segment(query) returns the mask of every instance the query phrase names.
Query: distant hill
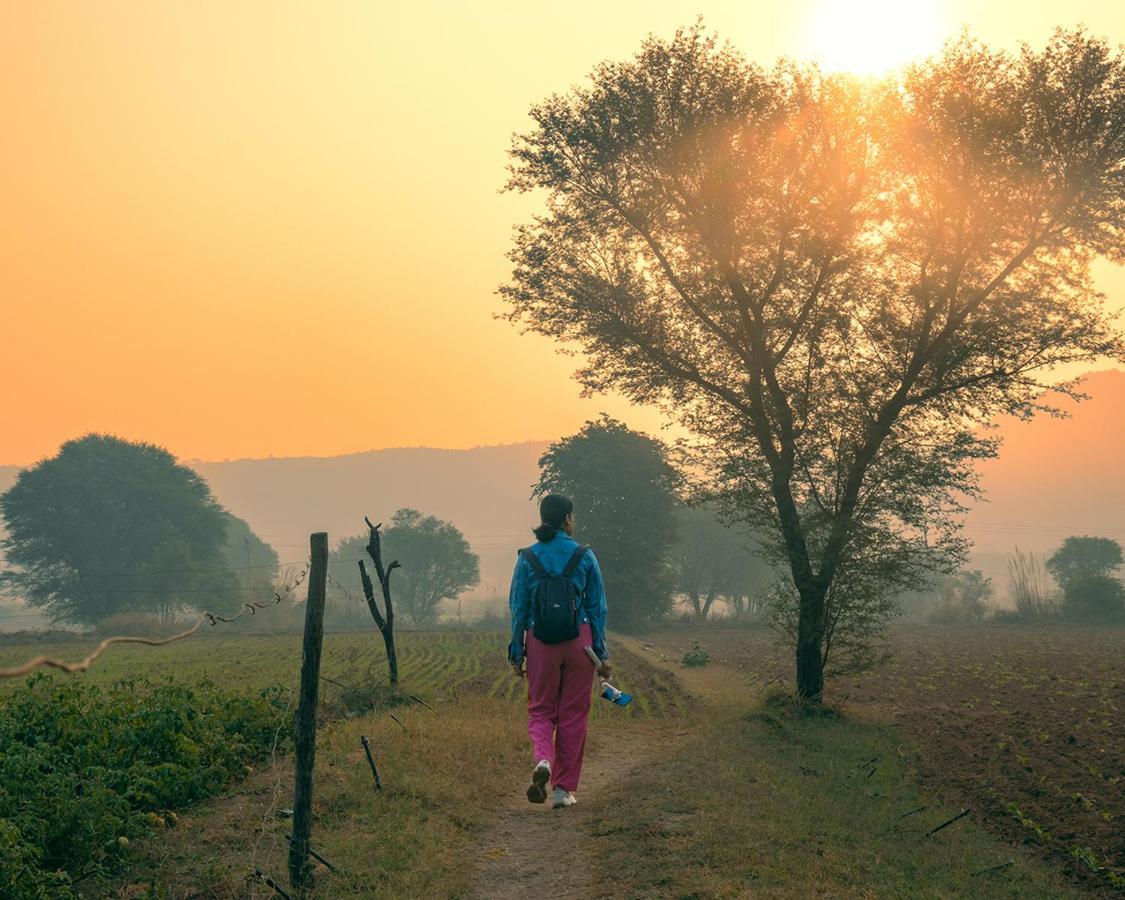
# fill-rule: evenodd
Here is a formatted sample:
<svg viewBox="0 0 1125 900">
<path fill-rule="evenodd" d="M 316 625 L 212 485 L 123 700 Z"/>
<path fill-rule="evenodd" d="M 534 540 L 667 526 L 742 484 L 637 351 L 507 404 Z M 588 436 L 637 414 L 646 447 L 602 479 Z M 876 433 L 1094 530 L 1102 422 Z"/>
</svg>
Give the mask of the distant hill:
<svg viewBox="0 0 1125 900">
<path fill-rule="evenodd" d="M 387 449 L 336 457 L 274 458 L 213 462 L 187 461 L 209 481 L 218 500 L 276 549 L 283 563 L 305 560 L 311 531 L 327 530 L 332 544 L 364 531 L 363 515 L 385 522 L 397 508 L 407 505 L 455 522 L 481 557 L 482 584 L 469 598 L 466 610 L 486 599 L 504 597 L 517 547 L 527 543 L 537 514 L 529 497 L 545 441 L 461 450 L 417 448 Z M 976 544 L 972 564 L 991 575 L 1002 594 L 1007 582 L 1006 561 L 1015 546 L 1038 553 L 1049 552 L 1070 534 L 1104 535 L 1125 541 L 1125 372 L 1114 370 L 1089 375 L 1084 389 L 1093 398 L 1081 404 L 1063 404 L 1074 416 L 1066 420 L 1040 416 L 1027 423 L 1005 418 L 996 425 L 1004 442 L 999 459 L 983 464 L 983 482 L 988 500 L 969 511 L 966 530 Z M 14 481 L 18 467 L 0 465 L 0 492 Z"/>
<path fill-rule="evenodd" d="M 417 448 L 380 450 L 337 457 L 309 458 L 280 458 L 215 462 L 191 461 L 187 463 L 207 479 L 218 499 L 276 549 L 282 561 L 302 561 L 307 555 L 309 533 L 326 530 L 333 548 L 341 539 L 365 532 L 364 514 L 374 522 L 388 521 L 395 510 L 408 506 L 450 521 L 462 530 L 481 560 L 481 586 L 469 596 L 487 598 L 505 595 L 517 548 L 531 541 L 530 528 L 537 523 L 536 506 L 528 499 L 538 475 L 537 461 L 547 445 L 545 441 L 461 450 Z"/>
</svg>

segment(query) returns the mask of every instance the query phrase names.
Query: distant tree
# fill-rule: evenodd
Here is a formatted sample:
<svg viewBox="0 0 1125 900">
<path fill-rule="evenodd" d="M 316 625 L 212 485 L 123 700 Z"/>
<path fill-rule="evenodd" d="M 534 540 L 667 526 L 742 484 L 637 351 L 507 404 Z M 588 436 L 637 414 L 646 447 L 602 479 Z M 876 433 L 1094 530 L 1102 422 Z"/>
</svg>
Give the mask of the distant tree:
<svg viewBox="0 0 1125 900">
<path fill-rule="evenodd" d="M 278 577 L 279 557 L 272 547 L 256 535 L 245 521 L 225 511 L 226 537 L 223 548 L 223 560 L 233 575 L 239 589 L 240 602 L 264 602 L 273 596 Z"/>
<path fill-rule="evenodd" d="M 184 608 L 213 602 L 217 605 L 237 604 L 238 586 L 223 559 L 229 520 L 200 475 L 178 463 L 169 452 L 152 444 L 131 442 L 107 435 L 91 434 L 64 444 L 57 455 L 20 472 L 14 485 L 0 497 L 0 511 L 8 534 L 2 545 L 10 568 L 0 576 L 4 590 L 44 610 L 53 620 L 92 625 L 110 614 L 133 611 L 155 612 L 165 620 Z"/>
<path fill-rule="evenodd" d="M 1121 566 L 1123 561 L 1122 548 L 1116 540 L 1101 537 L 1071 536 L 1046 560 L 1046 567 L 1064 591 L 1077 582 L 1092 578 L 1107 576 Z"/>
<path fill-rule="evenodd" d="M 1116 540 L 1101 537 L 1071 536 L 1046 560 L 1046 566 L 1062 589 L 1064 598 L 1063 611 L 1067 618 L 1083 621 L 1108 621 L 1120 618 L 1125 608 L 1125 589 L 1120 580 L 1111 574 L 1121 566 L 1123 561 L 1122 548 Z"/>
<path fill-rule="evenodd" d="M 742 612 L 746 597 L 754 590 L 762 587 L 766 579 L 767 566 L 750 548 L 751 536 L 724 525 L 714 510 L 705 506 L 682 506 L 676 512 L 678 537 L 670 553 L 675 590 L 688 598 L 697 620 L 705 622 L 717 600 L 725 600 L 737 616 Z"/>
<path fill-rule="evenodd" d="M 967 570 L 942 579 L 938 587 L 938 603 L 931 611 L 929 617 L 931 621 L 944 624 L 955 624 L 978 623 L 984 619 L 988 611 L 987 601 L 994 593 L 992 579 L 977 570 Z"/>
<path fill-rule="evenodd" d="M 1119 579 L 1108 574 L 1084 576 L 1071 581 L 1064 590 L 1063 613 L 1066 618 L 1077 622 L 1100 623 L 1118 622 L 1125 617 L 1125 587 Z"/>
<path fill-rule="evenodd" d="M 1121 52 L 1083 32 L 1056 32 L 1041 52 L 1025 47 L 1014 56 L 964 38 L 880 84 L 789 62 L 763 69 L 694 26 L 667 40 L 648 38 L 634 59 L 599 65 L 588 83 L 532 107 L 533 128 L 513 140 L 510 188 L 543 196 L 545 209 L 515 233 L 512 280 L 502 288 L 515 322 L 586 353 L 578 378 L 589 391 L 612 390 L 667 411 L 691 432 L 698 470 L 731 511 L 773 535 L 789 575 L 798 694 L 819 701 L 831 629 L 896 609 L 889 595 L 917 585 L 933 570 L 954 571 L 967 555 L 959 517 L 964 496 L 978 492 L 977 460 L 995 455 L 998 442 L 979 426 L 1003 413 L 1027 417 L 1045 408 L 1049 390 L 1080 397 L 1074 384 L 1055 384 L 1051 374 L 1061 365 L 1125 358 L 1121 335 L 1092 285 L 1089 265 L 1099 255 L 1122 260 L 1125 201 L 1125 65 Z"/>
<path fill-rule="evenodd" d="M 395 575 L 395 608 L 406 613 L 415 625 L 433 624 L 442 601 L 455 599 L 463 592 L 479 584 L 479 557 L 473 552 L 461 531 L 454 524 L 405 507 L 394 513 L 390 527 L 381 534 L 383 555 L 386 559 L 399 561 L 402 567 Z M 330 572 L 349 589 L 359 586 L 358 560 L 367 558 L 368 536 L 357 536 L 343 540 L 330 557 Z"/>
<path fill-rule="evenodd" d="M 632 629 L 664 615 L 670 609 L 675 582 L 669 559 L 675 537 L 678 475 L 667 459 L 664 447 L 658 440 L 628 428 L 622 423 L 603 415 L 598 421 L 588 421 L 580 431 L 551 445 L 539 460 L 541 476 L 534 490 L 535 497 L 554 492 L 570 496 L 574 501 L 577 539 L 592 546 L 599 560 L 607 594 L 612 628 Z"/>
</svg>

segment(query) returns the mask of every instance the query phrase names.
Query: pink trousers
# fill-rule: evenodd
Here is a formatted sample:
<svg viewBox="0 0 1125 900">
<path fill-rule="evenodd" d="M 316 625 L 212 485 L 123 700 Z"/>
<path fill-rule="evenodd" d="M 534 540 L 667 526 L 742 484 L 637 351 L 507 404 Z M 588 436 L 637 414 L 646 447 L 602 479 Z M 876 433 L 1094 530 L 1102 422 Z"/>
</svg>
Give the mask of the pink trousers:
<svg viewBox="0 0 1125 900">
<path fill-rule="evenodd" d="M 529 630 L 525 637 L 528 691 L 528 729 L 536 762 L 545 759 L 550 761 L 553 785 L 568 791 L 577 791 L 583 756 L 595 669 L 584 648 L 592 643 L 589 624 L 582 624 L 577 639 L 557 644 L 545 644 L 538 641 Z"/>
</svg>

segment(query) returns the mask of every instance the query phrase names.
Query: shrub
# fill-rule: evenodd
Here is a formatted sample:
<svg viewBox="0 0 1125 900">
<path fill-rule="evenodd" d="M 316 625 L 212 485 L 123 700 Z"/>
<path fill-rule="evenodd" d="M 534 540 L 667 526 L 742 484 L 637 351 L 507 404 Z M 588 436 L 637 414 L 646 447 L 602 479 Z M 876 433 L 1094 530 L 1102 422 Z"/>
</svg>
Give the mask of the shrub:
<svg viewBox="0 0 1125 900">
<path fill-rule="evenodd" d="M 1009 560 L 1009 592 L 1016 605 L 1016 611 L 1024 622 L 1044 621 L 1056 618 L 1058 611 L 1057 599 L 1048 577 L 1046 567 L 1041 559 L 1033 554 L 1023 554 L 1017 546 L 1014 557 Z"/>
<path fill-rule="evenodd" d="M 686 667 L 700 667 L 706 665 L 710 660 L 710 656 L 708 652 L 702 649 L 697 641 L 693 641 L 691 649 L 685 653 L 682 660 L 682 664 Z"/>
<path fill-rule="evenodd" d="M 158 685 L 139 679 L 102 687 L 76 681 L 57 682 L 42 673 L 8 695 L 0 709 L 0 891 L 0 896 L 27 897 L 66 896 L 70 877 L 113 870 L 127 850 L 128 838 L 145 834 L 152 826 L 152 813 L 181 807 L 205 798 L 245 773 L 247 762 L 266 756 L 278 736 L 288 734 L 289 713 L 277 698 L 278 689 L 270 689 L 255 697 L 221 692 L 208 682 L 187 687 L 169 680 Z"/>
</svg>

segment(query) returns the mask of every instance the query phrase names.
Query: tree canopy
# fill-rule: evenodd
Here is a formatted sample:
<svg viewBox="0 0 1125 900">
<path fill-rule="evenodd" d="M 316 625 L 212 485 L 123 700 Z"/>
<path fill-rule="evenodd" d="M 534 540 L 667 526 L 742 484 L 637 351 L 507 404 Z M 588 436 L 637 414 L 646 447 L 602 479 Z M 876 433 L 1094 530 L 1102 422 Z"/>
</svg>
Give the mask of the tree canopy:
<svg viewBox="0 0 1125 900">
<path fill-rule="evenodd" d="M 58 621 L 92 625 L 110 614 L 132 611 L 155 612 L 166 618 L 184 607 L 236 603 L 239 588 L 224 559 L 229 519 L 200 475 L 178 463 L 168 451 L 149 443 L 133 443 L 110 435 L 92 434 L 64 443 L 57 455 L 20 472 L 14 485 L 0 497 L 0 511 L 8 534 L 2 545 L 10 568 L 0 576 L 5 593 L 22 597 Z"/>
<path fill-rule="evenodd" d="M 533 492 L 537 497 L 556 492 L 573 498 L 577 540 L 591 545 L 600 562 L 613 628 L 635 628 L 666 613 L 671 606 L 674 582 L 669 557 L 676 534 L 676 490 L 679 479 L 660 442 L 604 415 L 601 419 L 587 422 L 581 430 L 552 444 L 539 460 L 541 476 Z"/>
<path fill-rule="evenodd" d="M 1084 536 L 1072 536 L 1065 539 L 1063 543 L 1046 561 L 1046 567 L 1064 591 L 1076 583 L 1086 578 L 1107 576 L 1120 567 L 1123 561 L 1122 548 L 1117 541 L 1109 538 Z"/>
<path fill-rule="evenodd" d="M 1090 621 L 1112 621 L 1125 616 L 1125 585 L 1113 574 L 1123 563 L 1122 548 L 1116 540 L 1101 537 L 1071 536 L 1046 561 L 1046 567 L 1063 590 L 1063 612 L 1070 619 Z"/>
<path fill-rule="evenodd" d="M 733 515 L 776 535 L 776 554 L 791 576 L 799 692 L 808 699 L 822 696 L 827 631 L 836 611 L 877 619 L 888 593 L 919 584 L 928 570 L 954 570 L 967 549 L 958 527 L 962 502 L 978 492 L 974 462 L 997 453 L 997 441 L 978 426 L 1002 413 L 1025 417 L 1051 407 L 1049 390 L 1078 397 L 1075 384 L 1055 384 L 1050 372 L 1061 365 L 1125 357 L 1125 348 L 1090 280 L 1089 265 L 1098 254 L 1121 261 L 1125 171 L 1125 67 L 1121 54 L 1085 32 L 1056 33 L 1044 49 L 1007 54 L 962 37 L 938 55 L 876 84 L 786 61 L 769 70 L 753 64 L 697 27 L 680 30 L 669 42 L 650 37 L 633 60 L 599 65 L 587 84 L 532 107 L 533 129 L 512 142 L 510 189 L 545 193 L 546 210 L 515 234 L 512 280 L 501 288 L 513 319 L 530 330 L 579 346 L 587 358 L 577 377 L 591 391 L 616 389 L 636 402 L 657 405 L 690 430 L 703 485 Z"/>
</svg>

